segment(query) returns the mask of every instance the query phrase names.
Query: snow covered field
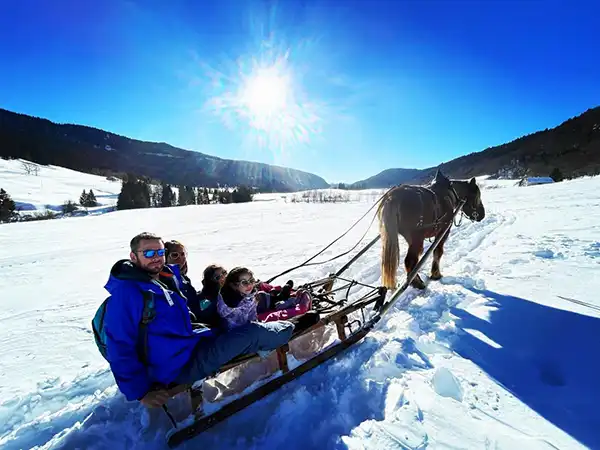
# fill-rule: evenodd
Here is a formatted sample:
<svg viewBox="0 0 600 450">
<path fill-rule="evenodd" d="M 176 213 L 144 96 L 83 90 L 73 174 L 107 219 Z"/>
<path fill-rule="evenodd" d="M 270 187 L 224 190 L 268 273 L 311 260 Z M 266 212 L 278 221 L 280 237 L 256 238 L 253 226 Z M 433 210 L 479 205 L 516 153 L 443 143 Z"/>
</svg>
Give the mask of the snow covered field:
<svg viewBox="0 0 600 450">
<path fill-rule="evenodd" d="M 118 195 L 121 189 L 121 180 L 110 181 L 103 177 L 84 173 L 56 166 L 46 166 L 19 159 L 11 160 L 0 159 L 0 188 L 4 189 L 16 203 L 17 209 L 26 214 L 35 213 L 43 213 L 48 210 L 56 212 L 60 211 L 63 204 L 69 200 L 78 204 L 82 190 L 93 190 L 99 206 L 88 210 L 101 212 L 108 207 L 116 205 Z"/>
<path fill-rule="evenodd" d="M 600 177 L 539 186 L 516 188 L 513 182 L 488 182 L 499 186 L 481 191 L 488 214 L 483 222 L 474 224 L 465 219 L 451 234 L 442 263 L 443 281 L 430 283 L 424 294 L 409 288 L 406 295 L 415 299 L 406 310 L 393 310 L 365 340 L 338 358 L 319 367 L 190 442 L 181 448 L 258 449 L 422 449 L 426 448 L 565 449 L 600 448 L 600 416 L 596 413 L 600 394 L 600 271 Z M 143 229 L 183 241 L 189 247 L 190 276 L 198 288 L 203 268 L 211 262 L 248 266 L 263 279 L 305 260 L 343 232 L 371 206 L 371 201 L 330 204 L 285 202 L 279 195 L 274 200 L 244 204 L 195 206 L 127 211 L 91 217 L 1 225 L 0 286 L 0 446 L 4 449 L 163 449 L 169 424 L 161 415 L 158 428 L 148 427 L 148 416 L 140 405 L 124 401 L 93 341 L 89 323 L 97 306 L 107 296 L 103 289 L 112 263 L 128 254 L 128 241 Z M 380 278 L 378 245 L 353 266 L 347 275 L 363 282 L 377 284 Z M 321 277 L 344 264 L 346 257 L 332 263 L 300 269 L 289 276 L 298 282 Z M 350 234 L 318 259 L 324 260 L 353 246 L 370 221 L 370 215 Z M 14 199 L 35 204 L 62 203 L 62 199 L 48 200 L 41 196 L 36 200 Z M 375 223 L 367 236 L 378 233 Z"/>
</svg>

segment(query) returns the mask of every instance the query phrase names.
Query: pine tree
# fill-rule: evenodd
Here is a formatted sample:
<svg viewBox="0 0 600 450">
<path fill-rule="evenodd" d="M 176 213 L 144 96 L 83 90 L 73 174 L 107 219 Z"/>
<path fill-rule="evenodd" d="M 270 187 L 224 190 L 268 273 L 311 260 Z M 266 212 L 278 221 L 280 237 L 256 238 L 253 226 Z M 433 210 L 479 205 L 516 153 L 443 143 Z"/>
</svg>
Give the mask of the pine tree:
<svg viewBox="0 0 600 450">
<path fill-rule="evenodd" d="M 174 206 L 175 202 L 175 197 L 174 193 L 169 185 L 163 182 L 162 185 L 161 203 L 160 206 L 163 207 L 169 207 Z"/>
<path fill-rule="evenodd" d="M 88 198 L 88 193 L 87 195 L 85 188 L 80 196 L 79 203 L 79 204 L 84 207 L 87 206 Z"/>
<path fill-rule="evenodd" d="M 204 186 L 204 188 L 198 190 L 198 197 L 199 199 L 198 204 L 210 204 L 210 193 L 208 188 Z"/>
<path fill-rule="evenodd" d="M 187 195 L 189 203 L 189 204 L 193 205 L 198 204 L 197 199 L 195 188 L 192 186 L 187 186 Z"/>
<path fill-rule="evenodd" d="M 149 184 L 143 180 L 133 180 L 128 176 L 128 181 L 123 183 L 122 188 L 117 201 L 117 210 L 141 208 L 147 208 L 151 206 Z"/>
<path fill-rule="evenodd" d="M 84 207 L 94 207 L 98 205 L 98 203 L 92 189 L 90 189 L 89 193 L 86 193 L 85 189 L 84 189 L 81 195 L 79 200 L 79 204 Z"/>
<path fill-rule="evenodd" d="M 230 197 L 230 201 L 234 203 L 251 202 L 254 194 L 252 189 L 248 187 L 244 186 L 239 186 L 232 192 Z"/>
<path fill-rule="evenodd" d="M 0 222 L 8 221 L 14 216 L 16 207 L 15 203 L 10 196 L 4 189 L 0 189 Z"/>
<path fill-rule="evenodd" d="M 98 206 L 98 203 L 94 193 L 92 189 L 90 189 L 90 190 L 87 197 L 88 197 L 87 207 L 94 207 Z"/>
<path fill-rule="evenodd" d="M 117 201 L 117 210 L 133 209 L 134 205 L 132 187 L 131 183 L 125 180 L 122 184 L 122 188 L 119 194 Z"/>
<path fill-rule="evenodd" d="M 69 201 L 64 202 L 61 208 L 62 212 L 64 215 L 73 213 L 74 212 L 78 210 L 77 204 L 71 200 L 67 200 Z"/>
<path fill-rule="evenodd" d="M 134 193 L 133 197 L 134 203 L 136 208 L 147 208 L 151 206 L 150 192 L 150 188 L 148 182 L 144 180 L 138 180 L 133 183 L 133 189 Z"/>
<path fill-rule="evenodd" d="M 562 173 L 558 167 L 557 167 L 553 169 L 549 176 L 556 182 L 558 182 L 563 181 L 564 177 Z"/>
</svg>

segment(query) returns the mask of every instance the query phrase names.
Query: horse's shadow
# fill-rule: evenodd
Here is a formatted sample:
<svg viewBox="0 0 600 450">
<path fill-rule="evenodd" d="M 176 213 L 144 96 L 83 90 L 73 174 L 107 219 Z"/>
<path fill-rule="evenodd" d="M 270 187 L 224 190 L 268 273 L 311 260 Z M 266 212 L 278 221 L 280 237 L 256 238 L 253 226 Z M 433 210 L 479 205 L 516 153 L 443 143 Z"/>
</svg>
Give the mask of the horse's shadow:
<svg viewBox="0 0 600 450">
<path fill-rule="evenodd" d="M 458 317 L 457 325 L 462 331 L 452 343 L 453 350 L 474 362 L 522 401 L 542 416 L 589 448 L 600 448 L 600 417 L 597 413 L 597 403 L 600 399 L 600 319 L 539 304 L 522 298 L 504 295 L 491 291 L 468 287 L 466 288 L 489 299 L 489 306 L 497 308 L 490 313 L 489 321 L 477 317 L 459 308 L 451 308 L 451 312 Z M 467 331 L 478 330 L 494 343 L 487 343 Z"/>
</svg>

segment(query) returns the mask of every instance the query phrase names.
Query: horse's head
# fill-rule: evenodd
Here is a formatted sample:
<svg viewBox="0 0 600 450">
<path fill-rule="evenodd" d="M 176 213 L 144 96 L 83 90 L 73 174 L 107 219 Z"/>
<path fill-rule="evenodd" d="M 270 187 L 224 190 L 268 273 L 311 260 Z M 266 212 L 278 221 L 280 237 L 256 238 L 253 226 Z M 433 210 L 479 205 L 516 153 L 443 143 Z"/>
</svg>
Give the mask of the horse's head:
<svg viewBox="0 0 600 450">
<path fill-rule="evenodd" d="M 463 182 L 455 184 L 455 189 L 460 197 L 466 200 L 462 210 L 469 219 L 479 222 L 485 218 L 485 209 L 481 199 L 481 195 L 480 190 L 474 177 L 468 182 Z M 460 189 L 456 189 L 459 185 Z"/>
</svg>

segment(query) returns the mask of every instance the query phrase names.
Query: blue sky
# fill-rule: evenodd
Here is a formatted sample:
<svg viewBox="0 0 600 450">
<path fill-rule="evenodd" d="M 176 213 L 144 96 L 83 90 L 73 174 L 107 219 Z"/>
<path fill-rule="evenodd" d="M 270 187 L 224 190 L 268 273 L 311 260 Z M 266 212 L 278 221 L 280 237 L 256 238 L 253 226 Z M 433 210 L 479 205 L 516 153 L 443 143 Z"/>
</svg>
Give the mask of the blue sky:
<svg viewBox="0 0 600 450">
<path fill-rule="evenodd" d="M 222 157 L 279 164 L 316 173 L 331 182 L 360 180 L 390 167 L 424 168 L 555 125 L 600 103 L 600 49 L 600 3 L 544 0 L 482 0 L 478 1 L 422 0 L 291 0 L 279 1 L 238 0 L 102 1 L 24 1 L 5 3 L 0 7 L 0 107 L 57 121 L 89 125 L 142 140 L 167 142 L 180 147 Z M 286 70 L 291 76 L 296 107 L 294 130 L 305 129 L 302 143 L 273 124 L 266 145 L 236 107 L 211 109 L 206 106 L 234 90 L 241 80 L 239 66 L 246 75 L 252 58 L 266 63 L 287 51 Z"/>
</svg>

